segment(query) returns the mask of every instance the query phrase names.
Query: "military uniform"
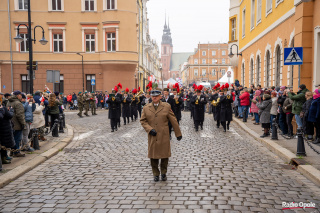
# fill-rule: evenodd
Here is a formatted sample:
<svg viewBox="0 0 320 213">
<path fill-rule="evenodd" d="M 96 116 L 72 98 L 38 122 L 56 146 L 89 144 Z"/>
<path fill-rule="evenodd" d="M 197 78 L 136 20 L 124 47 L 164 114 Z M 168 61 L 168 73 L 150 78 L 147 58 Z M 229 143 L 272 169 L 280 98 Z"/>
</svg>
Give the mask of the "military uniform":
<svg viewBox="0 0 320 213">
<path fill-rule="evenodd" d="M 144 101 L 145 96 L 140 96 L 138 99 L 137 107 L 139 115 L 140 119 L 141 117 L 142 105 L 143 99 Z"/>
<path fill-rule="evenodd" d="M 109 106 L 109 112 L 108 117 L 110 120 L 110 122 L 112 131 L 113 133 L 115 129 L 117 132 L 117 120 L 119 111 L 118 110 L 117 106 L 120 104 L 121 104 L 121 100 L 117 97 L 109 97 L 107 101 L 106 102 Z"/>
<path fill-rule="evenodd" d="M 138 116 L 138 99 L 137 97 L 133 97 L 132 100 L 130 110 L 131 108 L 131 119 L 133 122 L 133 116 L 135 119 L 136 120 Z"/>
<path fill-rule="evenodd" d="M 89 108 L 89 103 L 90 99 L 86 91 L 85 94 L 83 96 L 83 104 L 85 112 L 84 115 L 89 116 L 88 114 Z"/>
<path fill-rule="evenodd" d="M 220 97 L 220 120 L 222 125 L 224 129 L 225 132 L 227 128 L 229 131 L 229 127 L 231 120 L 232 122 L 232 106 L 233 100 L 232 95 L 224 95 Z"/>
<path fill-rule="evenodd" d="M 129 124 L 130 123 L 130 119 L 131 115 L 130 110 L 130 105 L 132 101 L 132 100 L 129 96 L 125 97 L 127 98 L 123 97 L 122 104 L 122 116 L 124 121 L 124 125 L 126 125 L 126 120 Z"/>
<path fill-rule="evenodd" d="M 82 93 L 80 91 L 77 97 L 78 105 L 79 112 L 78 115 L 79 117 L 83 117 L 82 115 L 84 103 L 84 98 Z"/>
<path fill-rule="evenodd" d="M 192 98 L 191 103 L 194 104 L 194 114 L 193 119 L 194 117 L 195 128 L 197 132 L 200 124 L 201 130 L 203 129 L 204 115 L 204 108 L 207 103 L 207 101 L 204 95 L 201 94 L 199 97 L 196 95 Z"/>
<path fill-rule="evenodd" d="M 121 103 L 123 98 L 122 94 L 118 93 L 114 96 L 117 97 L 120 101 L 120 103 L 117 103 L 117 124 L 119 128 L 121 126 L 120 121 L 121 123 L 120 117 L 121 119 Z"/>
<path fill-rule="evenodd" d="M 182 97 L 177 95 L 178 99 L 175 99 L 173 94 L 171 97 L 173 99 L 172 104 L 173 111 L 175 115 L 178 122 L 179 123 L 181 119 L 182 115 L 181 117 L 181 107 L 183 103 L 183 99 Z"/>
<path fill-rule="evenodd" d="M 96 97 L 94 93 L 91 93 L 89 96 L 89 101 L 92 115 L 97 115 L 96 112 Z"/>
</svg>

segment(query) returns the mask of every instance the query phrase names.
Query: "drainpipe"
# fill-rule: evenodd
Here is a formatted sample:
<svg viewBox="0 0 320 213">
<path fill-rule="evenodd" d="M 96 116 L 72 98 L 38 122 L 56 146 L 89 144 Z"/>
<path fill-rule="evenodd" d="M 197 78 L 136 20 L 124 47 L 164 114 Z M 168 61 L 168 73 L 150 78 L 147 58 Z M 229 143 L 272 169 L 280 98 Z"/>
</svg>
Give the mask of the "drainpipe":
<svg viewBox="0 0 320 213">
<path fill-rule="evenodd" d="M 143 65 L 144 57 L 144 10 L 143 12 L 144 6 L 144 0 L 142 0 L 142 62 L 143 76 L 142 81 L 143 79 L 143 84 L 141 85 L 143 89 L 141 90 L 144 90 L 145 82 L 144 83 L 145 79 L 144 81 L 145 74 L 144 71 L 144 63 Z"/>
<path fill-rule="evenodd" d="M 10 54 L 11 70 L 11 91 L 13 91 L 13 59 L 12 46 L 12 42 L 11 27 L 11 22 L 10 7 L 10 2 L 11 1 L 7 0 L 8 8 L 8 15 L 9 31 L 9 36 L 10 50 Z"/>
</svg>

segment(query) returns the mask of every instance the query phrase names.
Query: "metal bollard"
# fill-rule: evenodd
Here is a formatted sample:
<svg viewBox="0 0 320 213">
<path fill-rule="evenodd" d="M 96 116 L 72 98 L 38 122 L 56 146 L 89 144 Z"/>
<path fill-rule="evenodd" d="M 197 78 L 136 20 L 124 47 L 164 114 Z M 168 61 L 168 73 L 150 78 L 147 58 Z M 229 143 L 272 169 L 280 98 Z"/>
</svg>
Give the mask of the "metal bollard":
<svg viewBox="0 0 320 213">
<path fill-rule="evenodd" d="M 63 123 L 63 114 L 59 114 L 59 133 L 64 133 L 64 129 L 62 128 L 64 128 Z"/>
<path fill-rule="evenodd" d="M 302 128 L 298 128 L 297 131 L 298 140 L 297 143 L 297 154 L 295 155 L 300 156 L 306 156 L 305 148 L 304 143 L 303 132 Z"/>
<path fill-rule="evenodd" d="M 247 114 L 248 112 L 246 107 L 243 112 L 243 122 L 247 122 Z"/>
<path fill-rule="evenodd" d="M 33 132 L 32 131 L 33 139 L 32 137 L 33 144 L 33 148 L 36 150 L 40 150 L 39 142 L 38 135 L 38 129 L 34 129 L 32 130 Z"/>
<path fill-rule="evenodd" d="M 59 121 L 60 120 L 56 119 L 54 121 L 54 127 L 52 131 L 52 136 L 55 137 L 59 137 L 58 131 L 58 127 Z"/>
<path fill-rule="evenodd" d="M 63 128 L 66 128 L 65 118 L 65 114 L 64 113 L 62 114 L 63 118 Z"/>
<path fill-rule="evenodd" d="M 278 135 L 277 131 L 276 118 L 273 119 L 272 128 L 272 133 L 271 140 L 278 140 Z"/>
</svg>

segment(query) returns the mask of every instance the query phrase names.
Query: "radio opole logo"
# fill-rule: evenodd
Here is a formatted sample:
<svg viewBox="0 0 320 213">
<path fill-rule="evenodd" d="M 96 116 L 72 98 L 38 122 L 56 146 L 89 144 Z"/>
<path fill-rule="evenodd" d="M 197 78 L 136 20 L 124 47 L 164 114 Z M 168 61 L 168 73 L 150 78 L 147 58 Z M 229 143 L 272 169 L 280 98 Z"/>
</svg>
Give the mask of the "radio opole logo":
<svg viewBox="0 0 320 213">
<path fill-rule="evenodd" d="M 298 209 L 303 208 L 301 209 L 311 208 L 315 208 L 315 203 L 311 202 L 307 203 L 301 202 L 297 203 L 293 202 L 282 202 L 282 210 L 291 209 Z"/>
</svg>

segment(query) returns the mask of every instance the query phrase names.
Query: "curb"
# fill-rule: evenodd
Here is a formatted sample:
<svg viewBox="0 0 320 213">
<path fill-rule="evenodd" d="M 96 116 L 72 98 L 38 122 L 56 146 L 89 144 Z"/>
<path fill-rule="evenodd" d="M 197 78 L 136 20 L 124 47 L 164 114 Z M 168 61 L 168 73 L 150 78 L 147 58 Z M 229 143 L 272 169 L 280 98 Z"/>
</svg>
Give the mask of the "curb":
<svg viewBox="0 0 320 213">
<path fill-rule="evenodd" d="M 243 123 L 236 118 L 234 118 L 233 121 L 238 124 L 241 128 L 249 134 L 266 147 L 271 151 L 277 155 L 283 160 L 288 163 L 291 162 L 293 158 L 296 158 L 296 155 L 289 150 L 281 146 L 275 142 L 269 139 L 262 139 L 259 134 L 252 130 Z M 320 186 L 320 171 L 311 165 L 300 165 L 297 167 L 297 171 L 319 186 Z"/>
<path fill-rule="evenodd" d="M 47 160 L 57 154 L 62 149 L 68 145 L 72 140 L 74 136 L 74 132 L 72 127 L 70 125 L 66 124 L 68 131 L 67 137 L 66 137 L 62 140 L 56 145 L 50 149 L 27 162 L 2 175 L 0 181 L 0 188 L 2 188 L 6 185 L 10 183 L 12 181 L 18 178 L 27 172 L 31 170 Z"/>
</svg>

